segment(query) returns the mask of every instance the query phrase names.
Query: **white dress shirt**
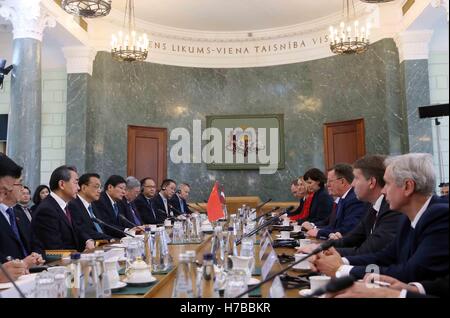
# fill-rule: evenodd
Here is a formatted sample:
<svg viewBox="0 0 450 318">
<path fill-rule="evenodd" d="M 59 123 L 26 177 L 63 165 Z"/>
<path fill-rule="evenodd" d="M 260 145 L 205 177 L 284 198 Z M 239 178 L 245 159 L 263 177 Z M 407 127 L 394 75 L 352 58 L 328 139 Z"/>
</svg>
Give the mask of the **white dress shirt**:
<svg viewBox="0 0 450 318">
<path fill-rule="evenodd" d="M 339 269 L 337 270 L 336 275 L 337 278 L 347 276 L 351 275 L 350 274 L 351 269 L 352 270 L 353 266 L 351 266 L 347 258 L 343 257 L 342 260 L 344 264 L 345 265 L 341 265 Z M 411 227 L 414 229 L 417 224 L 422 216 L 426 210 L 427 209 L 432 197 L 430 196 L 418 212 L 416 216 L 412 222 L 411 223 Z M 418 286 L 419 290 L 421 289 Z"/>
</svg>

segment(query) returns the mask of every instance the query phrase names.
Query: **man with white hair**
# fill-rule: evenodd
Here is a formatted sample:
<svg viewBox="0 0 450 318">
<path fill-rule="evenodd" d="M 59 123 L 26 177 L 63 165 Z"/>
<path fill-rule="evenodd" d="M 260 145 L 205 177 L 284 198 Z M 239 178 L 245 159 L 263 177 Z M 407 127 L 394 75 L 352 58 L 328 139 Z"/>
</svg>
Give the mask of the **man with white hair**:
<svg viewBox="0 0 450 318">
<path fill-rule="evenodd" d="M 438 197 L 433 195 L 436 180 L 434 171 L 432 155 L 428 154 L 411 153 L 387 159 L 387 166 L 384 177 L 386 184 L 382 191 L 392 210 L 400 211 L 404 216 L 400 223 L 395 240 L 380 252 L 342 258 L 334 248 L 319 255 L 313 262 L 315 269 L 330 276 L 342 277 L 350 274 L 356 278 L 363 278 L 365 274 L 373 272 L 393 277 L 404 282 L 431 280 L 448 275 L 449 269 L 448 257 L 449 253 L 449 205 Z"/>
<path fill-rule="evenodd" d="M 139 180 L 132 176 L 126 177 L 126 191 L 121 203 L 123 204 L 123 211 L 125 211 L 125 216 L 131 226 L 140 226 L 144 224 L 133 201 L 137 198 L 140 193 L 141 185 Z"/>
</svg>

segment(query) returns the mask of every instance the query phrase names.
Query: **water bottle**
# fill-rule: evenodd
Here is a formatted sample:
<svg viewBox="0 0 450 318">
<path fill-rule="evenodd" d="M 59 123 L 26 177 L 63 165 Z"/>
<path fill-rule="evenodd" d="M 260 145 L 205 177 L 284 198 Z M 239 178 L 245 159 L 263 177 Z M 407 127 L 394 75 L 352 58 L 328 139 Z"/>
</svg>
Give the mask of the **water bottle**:
<svg viewBox="0 0 450 318">
<path fill-rule="evenodd" d="M 160 227 L 156 228 L 154 246 L 152 253 L 152 258 L 153 270 L 157 272 L 165 270 L 164 269 L 164 258 L 163 235 L 164 229 Z"/>
<path fill-rule="evenodd" d="M 190 273 L 191 281 L 193 285 L 193 297 L 196 298 L 198 297 L 198 290 L 197 285 L 198 281 L 197 276 L 198 278 L 197 271 L 197 267 L 196 256 L 196 252 L 192 250 L 189 250 L 185 252 L 189 262 L 189 269 Z"/>
<path fill-rule="evenodd" d="M 190 257 L 184 253 L 179 255 L 179 260 L 176 277 L 174 285 L 172 294 L 172 298 L 193 298 L 193 284 L 191 278 L 191 273 L 189 267 L 189 263 Z"/>
<path fill-rule="evenodd" d="M 99 284 L 99 274 L 97 269 L 96 258 L 95 254 L 83 254 L 82 257 L 81 263 L 83 275 L 83 279 L 85 290 L 85 298 L 100 298 L 103 293 L 103 290 L 100 295 L 99 289 L 100 291 Z"/>
<path fill-rule="evenodd" d="M 151 251 L 152 249 L 152 241 L 151 228 L 148 226 L 145 227 L 144 238 L 144 248 L 145 260 L 146 264 L 150 266 L 151 269 L 152 261 Z"/>
<path fill-rule="evenodd" d="M 71 257 L 71 262 L 69 266 L 70 270 L 71 284 L 70 282 L 69 298 L 85 298 L 84 286 L 83 281 L 84 283 L 83 274 L 81 268 L 81 260 L 80 262 L 81 254 L 79 253 L 72 253 L 70 257 Z"/>
<path fill-rule="evenodd" d="M 210 253 L 205 253 L 203 259 L 202 274 L 201 285 L 201 289 L 199 294 L 203 298 L 219 298 L 219 290 L 217 286 L 214 269 L 213 259 L 213 255 Z"/>
<path fill-rule="evenodd" d="M 214 228 L 214 232 L 211 244 L 211 252 L 213 256 L 214 265 L 215 264 L 219 266 L 223 266 L 224 256 L 224 250 L 222 236 L 222 229 L 219 225 Z"/>
<path fill-rule="evenodd" d="M 111 297 L 111 291 L 109 279 L 106 269 L 104 251 L 95 251 L 95 255 L 97 264 L 99 281 L 99 293 L 101 296 L 101 298 L 107 298 Z"/>
<path fill-rule="evenodd" d="M 232 227 L 228 227 L 226 242 L 224 250 L 225 254 L 224 258 L 225 262 L 225 266 L 227 270 L 231 270 L 232 268 L 232 260 L 228 257 L 231 256 L 236 256 L 238 255 L 237 251 L 236 238 L 234 234 L 234 228 Z"/>
</svg>

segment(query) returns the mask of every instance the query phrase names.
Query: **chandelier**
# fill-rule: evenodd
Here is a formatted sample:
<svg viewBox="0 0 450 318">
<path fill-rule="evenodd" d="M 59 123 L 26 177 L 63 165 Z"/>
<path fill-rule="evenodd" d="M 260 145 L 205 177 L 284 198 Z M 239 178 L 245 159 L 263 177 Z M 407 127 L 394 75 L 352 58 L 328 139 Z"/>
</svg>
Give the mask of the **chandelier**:
<svg viewBox="0 0 450 318">
<path fill-rule="evenodd" d="M 62 0 L 61 7 L 68 13 L 87 18 L 92 18 L 101 17 L 105 16 L 109 14 L 111 9 L 111 0 Z"/>
<path fill-rule="evenodd" d="M 339 27 L 330 26 L 330 48 L 333 53 L 338 54 L 358 54 L 367 51 L 370 41 L 369 42 L 370 30 L 370 25 L 368 22 L 365 26 L 361 26 L 357 20 L 352 23 L 350 21 L 350 0 L 343 0 L 343 12 L 346 10 L 347 15 L 346 20 L 340 23 Z M 351 0 L 354 14 L 355 14 L 354 2 Z"/>
<path fill-rule="evenodd" d="M 124 18 L 123 28 L 126 29 L 126 32 L 121 31 L 116 35 L 112 34 L 111 51 L 113 58 L 119 61 L 126 61 L 130 62 L 137 61 L 142 61 L 147 59 L 149 42 L 147 35 L 138 36 L 135 30 L 134 4 L 134 0 L 127 0 Z"/>
</svg>

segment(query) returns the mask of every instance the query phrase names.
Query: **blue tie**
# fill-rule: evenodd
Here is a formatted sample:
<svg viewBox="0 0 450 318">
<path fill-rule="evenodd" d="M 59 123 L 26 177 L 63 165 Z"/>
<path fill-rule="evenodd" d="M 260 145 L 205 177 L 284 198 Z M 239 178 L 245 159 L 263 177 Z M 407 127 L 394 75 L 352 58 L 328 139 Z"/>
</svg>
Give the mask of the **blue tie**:
<svg viewBox="0 0 450 318">
<path fill-rule="evenodd" d="M 113 205 L 113 209 L 115 214 L 116 219 L 118 219 L 119 210 L 117 204 L 118 203 L 114 203 Z"/>
<path fill-rule="evenodd" d="M 131 204 L 132 203 L 128 203 L 130 210 L 133 216 L 134 222 L 135 224 L 139 226 L 142 225 L 136 214 L 136 213 Z"/>
<path fill-rule="evenodd" d="M 9 217 L 12 230 L 20 244 L 24 257 L 28 256 L 28 254 L 26 251 L 20 236 L 18 228 L 16 222 L 15 214 L 12 208 L 8 208 L 6 211 Z"/>
<path fill-rule="evenodd" d="M 181 198 L 179 198 L 180 205 L 180 209 L 183 214 L 185 214 L 184 206 Z"/>
<path fill-rule="evenodd" d="M 91 219 L 95 218 L 95 216 L 93 212 L 93 209 L 91 205 L 89 205 L 88 208 L 88 212 L 91 218 Z M 94 222 L 93 222 L 95 227 L 97 231 L 97 232 L 102 233 L 104 233 L 101 227 L 98 223 Z"/>
<path fill-rule="evenodd" d="M 335 218 L 334 227 L 337 227 L 339 220 L 340 216 L 341 217 L 343 206 L 343 199 L 340 199 L 337 205 L 336 210 L 336 214 Z"/>
</svg>

